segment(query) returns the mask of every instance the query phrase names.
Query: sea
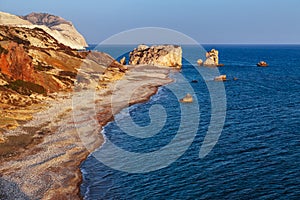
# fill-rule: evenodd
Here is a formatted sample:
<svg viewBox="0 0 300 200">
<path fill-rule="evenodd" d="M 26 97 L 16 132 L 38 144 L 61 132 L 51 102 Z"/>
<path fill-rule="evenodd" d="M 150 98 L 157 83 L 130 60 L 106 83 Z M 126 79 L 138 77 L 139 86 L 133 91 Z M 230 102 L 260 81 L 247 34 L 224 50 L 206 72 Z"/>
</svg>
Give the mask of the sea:
<svg viewBox="0 0 300 200">
<path fill-rule="evenodd" d="M 128 154 L 124 153 L 122 158 L 117 152 L 109 153 L 103 149 L 105 144 L 90 155 L 82 164 L 83 181 L 80 187 L 81 194 L 86 200 L 103 199 L 219 199 L 259 199 L 263 200 L 272 199 L 300 199 L 300 45 L 202 45 L 207 52 L 213 48 L 218 49 L 220 62 L 225 66 L 217 68 L 217 73 L 227 75 L 227 81 L 221 82 L 215 82 L 212 77 L 204 75 L 201 70 L 208 72 L 215 69 L 197 66 L 197 61 L 200 57 L 199 46 L 183 46 L 183 64 L 181 72 L 172 72 L 171 77 L 175 80 L 168 85 L 160 87 L 157 93 L 147 102 L 133 105 L 116 115 L 115 120 L 107 124 L 100 134 L 104 135 L 106 142 L 111 143 Z M 149 136 L 133 135 L 120 126 L 117 120 L 134 122 L 139 127 L 146 127 L 149 132 L 153 129 L 154 133 Z M 97 50 L 106 52 L 119 58 L 127 55 L 135 46 L 97 46 Z M 191 104 L 184 104 L 179 102 L 175 89 L 185 89 L 184 83 L 188 85 L 195 101 Z M 269 67 L 257 67 L 256 65 L 261 59 L 269 63 Z M 217 95 L 221 94 L 223 105 L 213 104 Z M 156 111 L 163 109 L 163 114 L 153 115 L 153 106 L 161 106 Z M 164 122 L 162 127 L 158 131 L 151 123 Z M 201 156 L 201 148 L 206 148 L 205 154 Z M 136 161 L 131 155 L 139 155 Z M 167 153 L 158 154 L 166 149 Z M 212 131 L 213 126 L 220 127 Z M 204 147 L 207 142 L 208 148 Z M 219 118 L 214 117 L 219 114 Z"/>
</svg>

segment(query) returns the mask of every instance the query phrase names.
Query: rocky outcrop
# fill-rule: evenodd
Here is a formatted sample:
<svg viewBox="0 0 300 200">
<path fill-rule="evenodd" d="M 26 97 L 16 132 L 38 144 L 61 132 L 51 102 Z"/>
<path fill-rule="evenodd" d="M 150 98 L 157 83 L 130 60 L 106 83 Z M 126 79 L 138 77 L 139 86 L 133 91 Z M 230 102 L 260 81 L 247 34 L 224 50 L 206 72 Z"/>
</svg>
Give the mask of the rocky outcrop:
<svg viewBox="0 0 300 200">
<path fill-rule="evenodd" d="M 261 62 L 257 63 L 257 66 L 260 67 L 267 67 L 268 66 L 267 62 L 263 61 L 259 61 Z"/>
<path fill-rule="evenodd" d="M 227 80 L 227 76 L 225 75 L 221 75 L 216 77 L 213 79 L 216 81 L 226 81 Z"/>
<path fill-rule="evenodd" d="M 72 23 L 60 17 L 48 14 L 42 13 L 32 13 L 28 15 L 21 17 L 2 12 L 0 12 L 0 24 L 3 25 L 17 27 L 22 27 L 32 29 L 38 28 L 43 30 L 54 38 L 60 43 L 71 48 L 76 49 L 84 49 L 88 45 L 83 37 L 75 28 Z"/>
<path fill-rule="evenodd" d="M 206 59 L 203 64 L 205 66 L 218 66 L 219 64 L 219 52 L 217 50 L 213 49 L 212 50 L 206 53 Z"/>
<path fill-rule="evenodd" d="M 4 53 L 0 54 L 0 61 L 1 65 L 0 68 L 2 73 L 5 74 L 11 78 L 15 80 L 34 81 L 35 72 L 33 68 L 33 66 L 32 59 L 24 49 L 22 44 L 20 44 L 10 41 L 0 41 L 0 44 L 1 48 L 5 49 L 7 51 Z"/>
<path fill-rule="evenodd" d="M 180 68 L 182 65 L 182 49 L 180 46 L 170 45 L 157 45 L 149 47 L 150 46 L 143 45 L 139 45 L 138 47 L 133 50 L 130 54 L 130 58 L 129 63 L 131 65 L 135 65 L 144 64 L 151 65 L 164 66 Z"/>
<path fill-rule="evenodd" d="M 193 102 L 193 98 L 191 94 L 187 93 L 185 97 L 181 99 L 180 100 L 181 103 L 192 103 Z"/>
<path fill-rule="evenodd" d="M 122 57 L 124 58 L 120 59 L 120 64 L 125 65 L 126 65 L 126 57 Z"/>
<path fill-rule="evenodd" d="M 124 72 L 123 65 L 118 64 L 112 57 L 107 54 L 99 52 L 89 52 L 83 51 L 79 52 L 71 49 L 71 48 L 60 43 L 53 37 L 43 30 L 38 28 L 32 29 L 22 27 L 2 26 L 0 24 L 0 62 L 1 60 L 0 71 L 12 79 L 11 81 L 21 80 L 26 82 L 30 82 L 42 86 L 48 92 L 55 92 L 63 90 L 70 90 L 74 84 L 85 80 L 92 80 L 96 83 L 102 74 L 110 67 L 114 68 L 119 67 L 120 71 Z M 77 77 L 79 77 L 86 77 L 83 79 Z M 80 70 L 80 74 L 78 74 L 79 68 Z"/>
<path fill-rule="evenodd" d="M 35 25 L 40 25 L 45 26 L 52 30 L 52 31 L 48 33 L 65 45 L 75 49 L 83 49 L 88 46 L 83 36 L 79 33 L 71 22 L 66 20 L 61 17 L 45 13 L 31 13 L 31 14 L 21 17 L 24 19 L 30 22 Z"/>
</svg>

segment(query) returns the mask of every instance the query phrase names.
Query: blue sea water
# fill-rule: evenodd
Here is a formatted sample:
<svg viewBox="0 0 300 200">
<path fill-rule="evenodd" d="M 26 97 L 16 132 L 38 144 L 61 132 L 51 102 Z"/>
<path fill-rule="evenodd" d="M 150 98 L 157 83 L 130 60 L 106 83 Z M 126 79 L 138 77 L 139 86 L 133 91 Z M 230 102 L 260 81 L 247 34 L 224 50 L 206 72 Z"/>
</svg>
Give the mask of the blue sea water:
<svg viewBox="0 0 300 200">
<path fill-rule="evenodd" d="M 81 187 L 81 194 L 86 199 L 300 199 L 300 56 L 300 46 L 294 45 L 205 45 L 205 50 L 215 48 L 219 50 L 220 60 L 226 66 L 218 68 L 221 74 L 226 74 L 229 80 L 224 83 L 227 103 L 226 120 L 221 134 L 217 143 L 205 158 L 199 158 L 199 151 L 209 126 L 211 115 L 211 99 L 204 79 L 199 74 L 193 65 L 198 60 L 197 48 L 190 46 L 183 47 L 183 53 L 193 59 L 192 63 L 185 60 L 181 73 L 190 83 L 196 93 L 192 94 L 197 98 L 200 109 L 200 120 L 197 133 L 192 143 L 182 156 L 167 167 L 155 171 L 142 173 L 129 173 L 115 170 L 101 163 L 92 154 L 81 166 L 84 178 Z M 129 108 L 130 114 L 135 123 L 141 126 L 146 126 L 150 124 L 149 109 L 152 105 L 158 104 L 164 106 L 168 117 L 162 130 L 153 137 L 143 139 L 129 136 L 121 130 L 115 122 L 109 123 L 104 129 L 105 137 L 121 148 L 127 151 L 143 153 L 156 151 L 169 144 L 175 136 L 179 128 L 181 112 L 177 97 L 166 87 L 161 87 L 158 92 L 148 102 L 134 105 Z M 124 51 L 124 47 L 102 47 L 104 51 L 114 55 Z M 269 62 L 269 67 L 263 68 L 257 67 L 256 63 L 261 60 Z M 170 84 L 180 87 L 180 80 Z M 129 117 L 120 113 L 117 117 Z M 94 155 L 101 151 L 95 150 Z M 197 83 L 190 82 L 197 79 Z M 235 76 L 238 80 L 232 81 Z M 133 47 L 127 47 L 129 51 Z"/>
</svg>

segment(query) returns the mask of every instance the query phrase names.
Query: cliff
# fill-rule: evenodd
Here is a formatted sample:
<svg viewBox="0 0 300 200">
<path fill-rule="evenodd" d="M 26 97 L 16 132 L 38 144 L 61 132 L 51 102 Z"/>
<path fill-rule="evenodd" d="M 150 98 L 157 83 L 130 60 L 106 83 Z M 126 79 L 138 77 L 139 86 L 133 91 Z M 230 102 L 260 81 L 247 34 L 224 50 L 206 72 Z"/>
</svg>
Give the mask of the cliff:
<svg viewBox="0 0 300 200">
<path fill-rule="evenodd" d="M 149 47 L 150 46 L 143 45 L 139 45 L 138 47 L 133 50 L 130 54 L 130 58 L 129 63 L 131 65 L 136 65 L 143 64 L 163 66 L 173 67 L 180 68 L 182 65 L 182 50 L 180 46 L 170 45 L 157 45 Z"/>
<path fill-rule="evenodd" d="M 45 98 L 49 98 L 58 92 L 63 91 L 67 92 L 73 90 L 76 85 L 76 88 L 95 87 L 100 87 L 100 79 L 107 74 L 111 74 L 105 81 L 111 81 L 123 75 L 126 69 L 107 54 L 100 52 L 77 51 L 61 43 L 56 39 L 44 30 L 39 28 L 29 28 L 17 26 L 8 26 L 0 25 L 0 116 L 2 120 L 0 124 L 0 133 L 8 129 L 12 129 L 18 126 L 18 121 L 31 119 L 33 113 L 37 111 L 35 105 L 43 104 Z"/>
<path fill-rule="evenodd" d="M 84 38 L 75 28 L 72 23 L 60 17 L 44 13 L 32 13 L 28 15 L 20 17 L 18 16 L 9 14 L 4 12 L 0 12 L 0 24 L 3 25 L 15 27 L 22 27 L 32 29 L 38 28 L 43 30 L 47 33 L 53 37 L 60 43 L 64 44 L 64 45 L 74 49 L 83 49 L 88 46 Z"/>
</svg>

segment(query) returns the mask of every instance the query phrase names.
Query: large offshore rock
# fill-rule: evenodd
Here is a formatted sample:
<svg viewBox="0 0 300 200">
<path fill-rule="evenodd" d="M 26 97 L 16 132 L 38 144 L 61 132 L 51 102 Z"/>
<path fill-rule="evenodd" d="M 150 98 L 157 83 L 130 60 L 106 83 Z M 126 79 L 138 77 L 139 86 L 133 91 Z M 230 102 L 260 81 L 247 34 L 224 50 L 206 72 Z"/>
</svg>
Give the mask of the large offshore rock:
<svg viewBox="0 0 300 200">
<path fill-rule="evenodd" d="M 218 66 L 219 64 L 219 56 L 218 58 L 219 52 L 217 50 L 213 49 L 212 50 L 206 53 L 206 59 L 204 63 L 202 64 L 205 66 Z"/>
<path fill-rule="evenodd" d="M 137 49 L 136 47 L 131 53 L 130 51 L 130 57 L 129 64 L 132 65 L 146 64 L 151 65 L 164 66 L 180 68 L 182 65 L 182 49 L 180 46 L 172 45 L 155 45 L 150 47 L 146 45 L 139 45 Z"/>
<path fill-rule="evenodd" d="M 32 29 L 38 28 L 43 30 L 56 39 L 58 42 L 63 44 L 74 49 L 83 49 L 88 46 L 84 38 L 75 28 L 72 23 L 60 17 L 44 13 L 32 13 L 28 15 L 21 17 L 4 12 L 0 12 L 0 24 L 2 25 L 18 27 L 23 27 L 27 28 Z"/>
</svg>

